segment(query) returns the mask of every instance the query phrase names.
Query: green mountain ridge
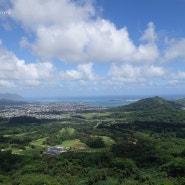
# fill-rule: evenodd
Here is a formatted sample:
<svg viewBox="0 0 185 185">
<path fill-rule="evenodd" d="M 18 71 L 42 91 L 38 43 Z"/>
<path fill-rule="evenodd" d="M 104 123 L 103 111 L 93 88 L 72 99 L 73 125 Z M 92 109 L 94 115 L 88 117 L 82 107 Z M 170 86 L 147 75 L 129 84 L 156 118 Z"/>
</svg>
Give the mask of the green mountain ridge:
<svg viewBox="0 0 185 185">
<path fill-rule="evenodd" d="M 182 108 L 182 105 L 176 102 L 167 100 L 163 98 L 156 96 L 154 97 L 142 99 L 130 104 L 122 106 L 117 107 L 117 109 L 119 109 L 123 111 L 153 111 L 160 110 L 171 112 L 171 111 L 173 112 Z"/>
<path fill-rule="evenodd" d="M 167 100 L 163 98 L 156 96 L 154 97 L 142 99 L 136 102 L 132 103 L 131 104 L 117 107 L 111 109 L 112 115 L 113 115 L 115 119 L 120 118 L 124 118 L 126 123 L 127 122 L 134 122 L 143 121 L 151 124 L 156 123 L 161 123 L 159 124 L 165 123 L 184 124 L 185 122 L 185 112 L 182 105 L 176 102 Z"/>
</svg>

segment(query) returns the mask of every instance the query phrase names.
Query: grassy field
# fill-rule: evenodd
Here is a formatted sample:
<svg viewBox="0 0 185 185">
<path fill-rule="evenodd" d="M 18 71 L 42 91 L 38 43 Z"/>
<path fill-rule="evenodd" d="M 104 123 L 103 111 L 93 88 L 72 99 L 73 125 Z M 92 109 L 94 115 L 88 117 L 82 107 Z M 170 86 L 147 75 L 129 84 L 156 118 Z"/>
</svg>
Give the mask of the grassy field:
<svg viewBox="0 0 185 185">
<path fill-rule="evenodd" d="M 45 138 L 41 138 L 32 142 L 31 144 L 35 146 L 44 146 L 43 143 L 46 139 L 48 137 L 43 137 Z"/>
<path fill-rule="evenodd" d="M 71 135 L 75 132 L 75 129 L 73 128 L 62 128 L 59 132 L 60 134 L 64 134 L 62 133 L 68 132 L 70 136 Z"/>
<path fill-rule="evenodd" d="M 12 154 L 17 154 L 21 155 L 23 151 L 22 149 L 14 148 L 10 147 L 5 150 L 11 150 L 12 152 Z"/>
<path fill-rule="evenodd" d="M 24 136 L 28 134 L 32 134 L 36 132 L 37 131 L 35 131 L 28 133 L 27 131 L 27 133 L 13 134 L 6 134 L 2 136 L 5 137 L 10 137 L 14 136 L 15 137 L 19 137 Z"/>
<path fill-rule="evenodd" d="M 105 142 L 106 148 L 98 149 L 92 149 L 88 147 L 85 143 L 81 142 L 79 138 L 67 140 L 62 142 L 60 146 L 65 147 L 76 149 L 81 149 L 79 148 L 87 149 L 87 152 L 95 152 L 100 150 L 100 151 L 105 149 L 108 147 L 109 147 L 115 143 L 115 141 L 111 138 L 107 136 L 100 136 L 103 140 Z M 49 146 L 44 145 L 43 142 L 46 141 L 47 137 L 43 137 L 36 140 L 34 140 L 28 145 L 30 146 L 26 146 L 25 149 L 13 148 L 15 147 L 11 146 L 4 150 L 11 150 L 13 154 L 20 154 L 18 155 L 24 154 L 28 154 L 26 155 L 32 154 L 36 152 L 38 152 L 42 150 L 44 150 Z M 74 134 L 75 130 L 74 128 L 61 128 L 63 129 L 59 130 L 58 135 L 61 135 L 66 133 L 66 132 L 70 135 Z M 25 133 L 21 134 L 16 134 L 20 137 L 24 135 Z M 7 135 L 5 136 L 9 137 L 9 135 Z"/>
<path fill-rule="evenodd" d="M 95 116 L 98 117 L 107 116 L 111 113 L 99 113 L 95 112 L 97 113 L 86 113 L 76 114 L 83 117 L 86 119 L 91 119 Z"/>
<path fill-rule="evenodd" d="M 116 143 L 115 142 L 112 138 L 111 138 L 107 136 L 101 136 L 101 137 L 103 140 L 106 146 L 108 146 L 108 147 Z"/>
<path fill-rule="evenodd" d="M 62 142 L 61 146 L 65 147 L 69 147 L 77 149 L 82 148 L 80 147 L 87 148 L 87 146 L 84 142 L 83 144 L 79 139 L 74 139 L 72 140 L 67 140 L 63 142 Z"/>
</svg>

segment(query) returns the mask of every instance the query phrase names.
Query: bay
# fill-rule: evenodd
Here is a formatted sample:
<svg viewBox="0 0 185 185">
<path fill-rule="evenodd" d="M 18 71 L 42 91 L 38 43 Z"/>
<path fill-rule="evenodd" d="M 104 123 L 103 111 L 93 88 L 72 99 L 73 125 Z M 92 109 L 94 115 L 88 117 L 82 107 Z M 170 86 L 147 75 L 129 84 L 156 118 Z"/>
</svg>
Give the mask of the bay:
<svg viewBox="0 0 185 185">
<path fill-rule="evenodd" d="M 99 106 L 112 107 L 126 105 L 137 101 L 144 98 L 152 97 L 154 96 L 144 95 L 119 95 L 114 96 L 70 96 L 52 97 L 31 97 L 24 99 L 27 101 L 32 103 L 49 104 L 53 103 L 58 104 L 74 103 L 77 104 L 84 104 L 92 106 Z M 162 95 L 159 97 L 162 97 L 169 100 L 180 98 L 184 98 L 185 96 L 181 95 Z"/>
</svg>

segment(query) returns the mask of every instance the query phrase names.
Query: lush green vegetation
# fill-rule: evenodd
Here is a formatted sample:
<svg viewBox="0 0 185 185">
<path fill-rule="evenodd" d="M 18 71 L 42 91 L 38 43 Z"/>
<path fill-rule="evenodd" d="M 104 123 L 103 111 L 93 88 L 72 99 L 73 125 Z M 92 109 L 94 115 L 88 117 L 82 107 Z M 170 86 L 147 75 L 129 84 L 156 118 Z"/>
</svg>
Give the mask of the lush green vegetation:
<svg viewBox="0 0 185 185">
<path fill-rule="evenodd" d="M 185 112 L 179 104 L 167 101 L 158 97 L 148 99 L 142 100 L 127 106 L 114 108 L 101 113 L 79 113 L 63 120 L 40 120 L 30 117 L 22 117 L 0 120 L 0 149 L 0 184 L 5 185 L 89 185 L 185 185 Z M 70 148 L 69 152 L 56 155 L 50 155 L 45 153 L 49 146 L 61 146 Z"/>
</svg>

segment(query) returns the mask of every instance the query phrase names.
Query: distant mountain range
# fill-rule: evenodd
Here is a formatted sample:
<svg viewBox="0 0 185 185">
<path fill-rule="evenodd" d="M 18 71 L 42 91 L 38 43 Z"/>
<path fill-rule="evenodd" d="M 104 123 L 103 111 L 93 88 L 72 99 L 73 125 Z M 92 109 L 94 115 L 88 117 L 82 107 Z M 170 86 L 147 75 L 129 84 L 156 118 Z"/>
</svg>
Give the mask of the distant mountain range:
<svg viewBox="0 0 185 185">
<path fill-rule="evenodd" d="M 17 105 L 22 105 L 27 104 L 27 103 L 23 101 L 23 97 L 21 95 L 15 94 L 10 94 L 8 93 L 4 94 L 0 93 L 0 106 L 4 106 L 6 105 L 10 106 Z"/>
<path fill-rule="evenodd" d="M 0 99 L 0 106 L 9 106 L 20 105 L 24 105 L 29 103 L 19 100 L 21 101 L 17 100 L 10 100 L 4 99 Z"/>
<path fill-rule="evenodd" d="M 0 99 L 9 100 L 23 100 L 23 97 L 20 95 L 16 94 L 4 93 L 0 93 Z"/>
</svg>

